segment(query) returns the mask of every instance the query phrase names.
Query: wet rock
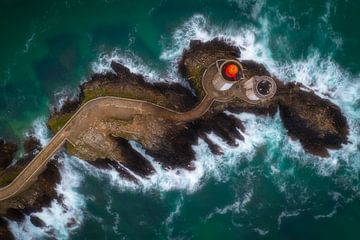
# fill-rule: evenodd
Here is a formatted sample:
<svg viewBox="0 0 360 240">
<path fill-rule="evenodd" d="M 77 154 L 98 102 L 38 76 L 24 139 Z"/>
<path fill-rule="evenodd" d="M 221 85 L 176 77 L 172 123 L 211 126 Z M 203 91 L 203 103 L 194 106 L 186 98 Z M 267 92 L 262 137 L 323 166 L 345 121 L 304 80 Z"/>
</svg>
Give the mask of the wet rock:
<svg viewBox="0 0 360 240">
<path fill-rule="evenodd" d="M 3 169 L 4 169 L 10 165 L 14 157 L 17 150 L 17 145 L 14 143 L 4 141 L 6 140 L 0 139 L 0 170 Z"/>
<path fill-rule="evenodd" d="M 40 219 L 39 217 L 32 215 L 31 214 L 30 220 L 33 225 L 37 227 L 42 228 L 46 226 L 45 222 Z"/>
<path fill-rule="evenodd" d="M 53 162 L 49 162 L 44 172 L 40 174 L 36 182 L 23 192 L 16 196 L 7 200 L 1 201 L 0 208 L 0 215 L 8 218 L 15 221 L 21 221 L 25 214 L 29 214 L 33 212 L 40 211 L 44 207 L 49 205 L 54 198 L 55 200 L 58 196 L 55 188 L 56 184 L 60 182 L 60 175 L 57 164 Z"/>
<path fill-rule="evenodd" d="M 274 116 L 279 108 L 285 126 L 290 136 L 300 140 L 305 150 L 312 154 L 325 157 L 329 155 L 328 149 L 339 149 L 341 145 L 347 143 L 348 127 L 346 119 L 342 114 L 339 108 L 329 101 L 321 98 L 313 92 L 300 91 L 300 85 L 295 83 L 285 84 L 275 76 L 271 75 L 264 65 L 255 62 L 250 60 L 241 61 L 244 68 L 244 73 L 246 78 L 250 78 L 257 75 L 263 75 L 272 77 L 275 81 L 278 89 L 271 101 L 266 102 L 255 105 L 252 105 L 238 99 L 225 103 L 215 102 L 206 115 L 208 116 L 214 116 L 214 114 L 227 110 L 236 113 L 247 112 L 259 115 L 267 115 Z M 190 48 L 184 51 L 182 58 L 179 64 L 179 71 L 192 82 L 195 89 L 201 91 L 196 88 L 206 67 L 217 59 L 225 58 L 237 58 L 240 54 L 240 50 L 233 47 L 226 43 L 219 43 L 220 39 L 216 39 L 205 43 L 199 41 L 195 41 L 190 44 Z M 214 132 L 223 137 L 229 127 L 225 123 L 214 128 Z M 234 145 L 234 139 L 239 138 L 228 135 L 226 142 L 230 145 Z M 211 59 L 208 63 L 206 60 L 207 58 Z"/>
<path fill-rule="evenodd" d="M 323 99 L 311 92 L 304 91 L 292 84 L 288 86 L 291 88 L 291 93 L 280 102 L 280 113 L 285 127 L 290 135 L 300 141 L 306 151 L 315 155 L 323 157 L 329 156 L 328 149 L 339 149 L 342 145 L 347 143 L 348 127 L 346 119 L 342 114 L 340 109 L 336 105 L 325 99 Z"/>
<path fill-rule="evenodd" d="M 10 232 L 8 228 L 8 224 L 5 219 L 4 219 L 0 217 L 0 239 L 5 240 L 11 240 L 15 239 L 15 238 L 11 232 Z"/>
<path fill-rule="evenodd" d="M 98 168 L 103 169 L 109 170 L 114 169 L 118 172 L 120 176 L 131 181 L 137 182 L 137 180 L 133 175 L 129 173 L 129 171 L 124 168 L 119 162 L 113 160 L 107 159 L 98 159 L 94 161 L 89 161 L 90 164 Z"/>
<path fill-rule="evenodd" d="M 242 122 L 231 114 L 224 114 L 225 110 L 236 113 L 249 112 L 258 115 L 267 115 L 274 116 L 278 109 L 289 135 L 299 140 L 308 152 L 321 156 L 328 156 L 328 149 L 337 149 L 347 142 L 348 126 L 345 118 L 338 107 L 329 101 L 321 98 L 312 92 L 303 91 L 295 84 L 285 84 L 267 71 L 264 65 L 251 61 L 242 61 L 247 79 L 256 75 L 271 76 L 277 82 L 278 91 L 271 101 L 252 105 L 238 99 L 225 103 L 215 102 L 204 116 L 191 122 L 177 124 L 152 116 L 135 116 L 130 130 L 141 132 L 142 136 L 123 135 L 115 132 L 110 136 L 118 145 L 121 159 L 99 159 L 90 163 L 96 166 L 106 169 L 116 169 L 120 174 L 128 179 L 136 181 L 135 177 L 129 173 L 128 169 L 140 176 L 145 177 L 154 172 L 152 165 L 129 144 L 128 140 L 133 140 L 142 144 L 148 154 L 152 156 L 165 168 L 184 168 L 192 170 L 195 153 L 192 146 L 198 143 L 199 136 L 203 139 L 213 154 L 222 154 L 222 148 L 211 141 L 207 134 L 214 133 L 224 140 L 229 146 L 236 146 L 238 141 L 243 139 L 242 132 L 246 131 Z M 179 62 L 179 73 L 190 81 L 191 89 L 185 87 L 179 84 L 157 83 L 149 83 L 140 75 L 132 73 L 128 68 L 114 61 L 111 65 L 113 72 L 104 74 L 95 74 L 86 82 L 81 85 L 78 98 L 71 100 L 67 100 L 60 110 L 55 109 L 49 120 L 52 131 L 56 132 L 61 128 L 81 104 L 97 97 L 104 96 L 113 96 L 136 99 L 147 101 L 178 111 L 186 111 L 192 109 L 204 95 L 201 85 L 201 77 L 206 68 L 218 59 L 232 59 L 240 57 L 240 49 L 220 39 L 215 39 L 208 42 L 192 41 L 188 49 L 185 49 L 182 57 Z M 0 209 L 0 214 L 16 221 L 21 221 L 25 215 L 39 210 L 43 207 L 49 205 L 54 198 L 61 202 L 61 198 L 54 189 L 55 185 L 61 180 L 57 165 L 52 161 L 34 184 L 21 194 L 11 199 L 1 202 Z M 35 155 L 41 148 L 39 142 L 35 139 L 30 138 L 25 144 L 26 153 L 19 163 L 5 171 L 20 171 Z M 14 148 L 3 147 L 5 143 L 0 141 L 0 168 L 9 164 L 13 158 Z M 6 227 L 0 219 L 0 234 L 6 234 Z M 44 226 L 42 222 L 35 218 L 31 220 L 34 225 Z"/>
<path fill-rule="evenodd" d="M 209 147 L 209 148 L 213 153 L 218 154 L 222 152 L 221 147 L 212 142 L 206 135 L 213 132 L 230 145 L 235 146 L 237 140 L 241 140 L 244 139 L 238 129 L 244 130 L 244 127 L 240 120 L 237 119 L 233 116 L 220 112 L 220 113 L 208 115 L 192 122 L 187 123 L 182 126 L 173 127 L 165 134 L 154 148 L 147 148 L 147 152 L 151 155 L 166 168 L 178 168 L 193 169 L 192 161 L 195 159 L 195 153 L 192 146 L 199 143 L 198 142 L 199 137 L 202 137 Z"/>
<path fill-rule="evenodd" d="M 239 58 L 241 53 L 239 48 L 230 44 L 226 43 L 223 39 L 216 38 L 212 40 L 207 42 L 202 42 L 198 40 L 191 40 L 189 48 L 185 49 L 180 60 L 178 64 L 178 69 L 181 76 L 189 80 L 192 87 L 195 91 L 199 100 L 201 100 L 204 95 L 204 92 L 201 86 L 201 79 L 204 72 L 209 65 L 220 59 L 232 59 Z"/>
<path fill-rule="evenodd" d="M 26 154 L 29 154 L 35 151 L 40 151 L 41 149 L 41 144 L 39 140 L 33 136 L 31 136 L 25 140 L 24 145 L 24 149 Z"/>
<path fill-rule="evenodd" d="M 70 98 L 66 99 L 61 107 L 61 109 L 53 109 L 53 112 L 58 112 L 60 111 L 64 113 L 68 113 L 73 112 L 77 110 L 81 103 L 80 98 L 68 99 Z"/>
<path fill-rule="evenodd" d="M 203 139 L 208 146 L 209 148 L 212 153 L 213 154 L 218 155 L 222 155 L 223 153 L 223 152 L 220 146 L 210 140 L 207 134 L 203 133 L 199 134 L 199 137 Z"/>
<path fill-rule="evenodd" d="M 123 155 L 126 156 L 126 161 L 124 164 L 124 166 L 134 172 L 138 175 L 143 177 L 152 173 L 155 171 L 154 169 L 148 160 L 144 158 L 141 154 L 132 148 L 132 147 L 127 140 L 118 137 L 117 141 Z"/>
<path fill-rule="evenodd" d="M 76 218 L 71 218 L 69 222 L 66 224 L 67 228 L 71 228 L 75 227 L 77 223 L 75 219 Z"/>
</svg>

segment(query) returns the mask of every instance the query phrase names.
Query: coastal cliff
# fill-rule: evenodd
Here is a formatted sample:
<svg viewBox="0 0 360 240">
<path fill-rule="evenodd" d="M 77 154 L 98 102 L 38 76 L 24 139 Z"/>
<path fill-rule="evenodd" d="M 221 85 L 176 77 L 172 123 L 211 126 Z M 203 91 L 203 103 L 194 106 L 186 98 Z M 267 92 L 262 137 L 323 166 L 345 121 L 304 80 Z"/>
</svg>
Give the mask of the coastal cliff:
<svg viewBox="0 0 360 240">
<path fill-rule="evenodd" d="M 139 142 L 148 154 L 161 164 L 165 169 L 174 168 L 193 168 L 192 162 L 196 156 L 192 146 L 201 138 L 207 143 L 211 151 L 215 154 L 222 154 L 221 146 L 214 143 L 207 137 L 207 133 L 213 132 L 224 140 L 229 145 L 236 146 L 238 140 L 243 140 L 242 133 L 246 131 L 241 121 L 233 116 L 223 113 L 227 110 L 234 113 L 249 112 L 258 115 L 268 115 L 273 116 L 280 110 L 280 116 L 290 137 L 299 141 L 308 153 L 324 157 L 329 156 L 328 149 L 339 149 L 341 145 L 347 143 L 348 127 L 346 120 L 341 111 L 336 105 L 295 83 L 285 83 L 269 73 L 263 65 L 252 61 L 245 60 L 241 62 L 245 70 L 245 77 L 250 78 L 255 75 L 270 76 L 276 81 L 278 88 L 276 95 L 269 101 L 253 105 L 236 98 L 227 102 L 215 102 L 204 115 L 195 120 L 178 124 L 165 119 L 154 116 L 136 116 L 131 121 L 123 122 L 112 119 L 104 123 L 111 133 L 105 140 L 117 145 L 118 154 L 112 159 L 102 157 L 100 153 L 88 148 L 87 141 L 84 137 L 79 149 L 67 144 L 67 151 L 98 167 L 105 168 L 115 168 L 124 177 L 136 181 L 132 175 L 127 172 L 126 167 L 139 176 L 146 176 L 153 173 L 154 169 L 148 161 L 132 147 L 129 141 Z M 180 112 L 185 112 L 195 107 L 204 97 L 205 93 L 201 86 L 201 80 L 204 72 L 209 65 L 219 59 L 241 59 L 240 49 L 220 39 L 215 39 L 208 42 L 192 41 L 189 48 L 185 50 L 178 66 L 181 76 L 190 82 L 190 89 L 180 84 L 156 83 L 149 83 L 144 80 L 143 76 L 132 73 L 124 66 L 114 61 L 111 65 L 113 72 L 92 75 L 88 81 L 79 86 L 79 96 L 75 99 L 67 99 L 61 109 L 54 109 L 48 121 L 48 125 L 53 133 L 58 132 L 82 104 L 93 99 L 103 96 L 113 96 L 147 101 Z M 50 203 L 52 199 L 57 198 L 61 200 L 54 189 L 60 178 L 58 167 L 55 161 L 51 161 L 35 183 L 25 191 L 11 199 L 1 202 L 0 209 L 0 214 L 8 219 L 20 221 L 23 215 L 40 209 Z M 0 141 L 0 163 L 3 169 L 0 176 L 5 185 L 13 179 L 34 156 L 40 149 L 35 139 L 31 139 L 32 144 L 25 145 L 26 153 L 21 161 L 13 166 L 8 167 L 16 151 L 16 146 L 7 144 Z M 6 232 L 6 222 L 0 218 L 0 239 Z M 122 131 L 125 128 L 143 134 L 137 135 Z"/>
</svg>

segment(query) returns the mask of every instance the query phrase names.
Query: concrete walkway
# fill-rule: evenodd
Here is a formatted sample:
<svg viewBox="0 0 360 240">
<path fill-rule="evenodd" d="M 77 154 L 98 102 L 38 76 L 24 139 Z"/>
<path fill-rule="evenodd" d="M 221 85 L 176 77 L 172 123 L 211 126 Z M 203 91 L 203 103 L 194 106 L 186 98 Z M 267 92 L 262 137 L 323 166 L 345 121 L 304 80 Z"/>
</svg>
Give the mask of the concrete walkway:
<svg viewBox="0 0 360 240">
<path fill-rule="evenodd" d="M 72 144 L 72 140 L 73 136 L 82 131 L 86 131 L 89 126 L 96 120 L 108 119 L 112 118 L 122 120 L 127 120 L 138 114 L 145 115 L 151 115 L 168 119 L 177 122 L 186 122 L 194 120 L 206 113 L 214 101 L 226 102 L 236 97 L 240 98 L 244 97 L 239 83 L 234 84 L 229 90 L 223 91 L 217 91 L 212 84 L 212 80 L 218 68 L 213 63 L 204 73 L 202 81 L 202 85 L 206 94 L 202 101 L 193 109 L 187 112 L 178 112 L 161 106 L 156 104 L 144 101 L 115 97 L 100 97 L 87 102 L 80 107 L 77 111 L 58 133 L 53 137 L 45 148 L 40 151 L 37 155 L 10 184 L 0 189 L 0 202 L 15 196 L 23 191 L 33 183 L 46 167 L 46 165 L 53 155 L 63 146 L 66 141 Z"/>
</svg>

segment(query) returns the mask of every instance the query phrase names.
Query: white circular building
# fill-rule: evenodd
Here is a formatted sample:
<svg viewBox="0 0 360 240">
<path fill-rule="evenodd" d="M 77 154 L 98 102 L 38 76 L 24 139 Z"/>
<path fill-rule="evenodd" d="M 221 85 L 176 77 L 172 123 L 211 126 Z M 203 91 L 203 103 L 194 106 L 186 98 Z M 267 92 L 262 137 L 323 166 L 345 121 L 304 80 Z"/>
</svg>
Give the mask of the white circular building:
<svg viewBox="0 0 360 240">
<path fill-rule="evenodd" d="M 255 102 L 268 100 L 270 99 L 275 95 L 277 88 L 276 82 L 270 77 L 266 76 L 254 76 L 245 82 L 243 85 L 245 92 L 246 97 L 251 101 Z"/>
<path fill-rule="evenodd" d="M 218 72 L 216 74 L 213 79 L 213 85 L 216 90 L 221 91 L 225 91 L 229 89 L 237 82 L 243 79 L 244 78 L 243 69 L 242 65 L 238 61 L 234 60 L 219 60 L 221 61 L 217 61 Z"/>
</svg>

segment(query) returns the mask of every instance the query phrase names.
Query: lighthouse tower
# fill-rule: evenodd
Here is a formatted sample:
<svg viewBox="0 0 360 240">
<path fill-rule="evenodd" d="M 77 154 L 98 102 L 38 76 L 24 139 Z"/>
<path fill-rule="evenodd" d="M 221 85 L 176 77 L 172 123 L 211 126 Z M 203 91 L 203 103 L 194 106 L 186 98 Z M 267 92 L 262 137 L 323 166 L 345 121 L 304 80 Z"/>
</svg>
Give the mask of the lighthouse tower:
<svg viewBox="0 0 360 240">
<path fill-rule="evenodd" d="M 217 63 L 218 73 L 214 76 L 213 81 L 213 85 L 216 90 L 221 91 L 225 91 L 229 89 L 237 82 L 243 79 L 244 78 L 243 69 L 242 65 L 238 61 L 234 60 L 219 60 L 221 61 L 217 61 Z"/>
</svg>

